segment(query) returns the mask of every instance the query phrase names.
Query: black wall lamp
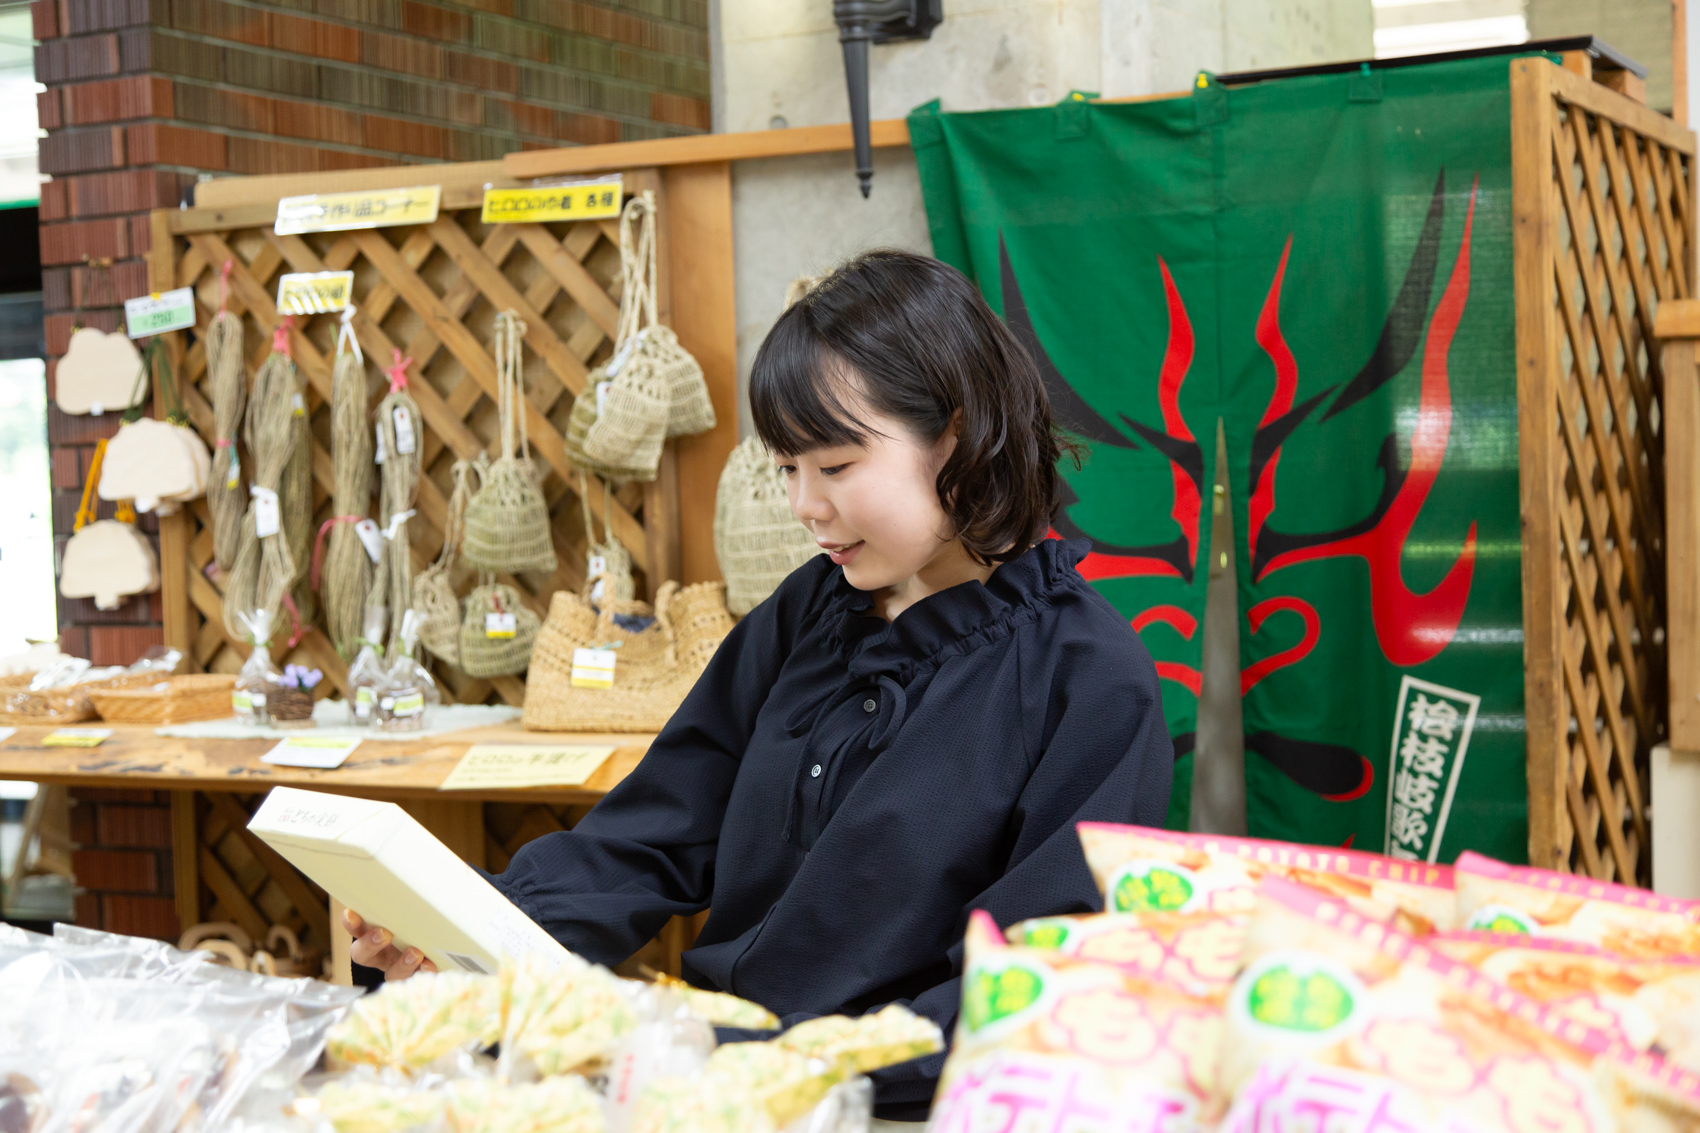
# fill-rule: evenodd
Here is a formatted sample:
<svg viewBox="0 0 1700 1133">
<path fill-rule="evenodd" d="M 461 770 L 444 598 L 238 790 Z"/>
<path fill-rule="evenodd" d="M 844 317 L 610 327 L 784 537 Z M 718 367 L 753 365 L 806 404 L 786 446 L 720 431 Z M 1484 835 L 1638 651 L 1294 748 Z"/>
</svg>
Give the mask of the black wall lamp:
<svg viewBox="0 0 1700 1133">
<path fill-rule="evenodd" d="M 872 164 L 869 99 L 869 45 L 896 41 L 929 38 L 932 30 L 943 20 L 943 0 L 833 0 L 834 18 L 839 29 L 850 105 L 857 173 L 864 199 L 871 194 Z"/>
</svg>

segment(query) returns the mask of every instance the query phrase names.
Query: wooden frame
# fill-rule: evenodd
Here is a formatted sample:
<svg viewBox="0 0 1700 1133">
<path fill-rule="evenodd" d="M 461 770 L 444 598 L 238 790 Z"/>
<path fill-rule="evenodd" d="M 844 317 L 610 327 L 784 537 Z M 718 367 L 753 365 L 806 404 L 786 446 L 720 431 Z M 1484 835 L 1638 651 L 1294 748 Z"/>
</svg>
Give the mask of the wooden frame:
<svg viewBox="0 0 1700 1133">
<path fill-rule="evenodd" d="M 1648 755 L 1666 734 L 1670 717 L 1665 680 L 1665 448 L 1671 422 L 1664 405 L 1666 382 L 1653 333 L 1659 303 L 1695 295 L 1695 135 L 1630 99 L 1537 57 L 1511 63 L 1513 201 L 1521 480 L 1530 862 L 1638 885 L 1650 879 Z"/>
</svg>

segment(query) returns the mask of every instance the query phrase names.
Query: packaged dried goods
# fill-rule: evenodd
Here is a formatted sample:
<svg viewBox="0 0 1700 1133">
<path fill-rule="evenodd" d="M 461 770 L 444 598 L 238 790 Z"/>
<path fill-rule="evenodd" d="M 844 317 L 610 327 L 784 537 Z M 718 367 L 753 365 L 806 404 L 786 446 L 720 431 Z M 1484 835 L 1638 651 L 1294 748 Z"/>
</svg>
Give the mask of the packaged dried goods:
<svg viewBox="0 0 1700 1133">
<path fill-rule="evenodd" d="M 448 1119 L 452 1133 L 604 1133 L 605 1123 L 601 1099 L 581 1077 L 547 1078 L 532 1084 L 510 1084 L 506 1081 L 489 1079 L 457 1082 L 449 1092 Z"/>
<path fill-rule="evenodd" d="M 1249 913 L 1230 914 L 1207 912 L 1181 913 L 1143 912 L 1040 918 L 1016 923 L 1005 933 L 1010 943 L 1040 950 L 1056 951 L 1068 956 L 1120 965 L 1206 996 L 1224 991 L 1237 975 Z"/>
<path fill-rule="evenodd" d="M 1627 957 L 1650 959 L 1665 957 L 1700 956 L 1700 902 L 1666 897 L 1644 890 L 1531 867 L 1512 866 L 1466 851 L 1456 862 L 1457 927 L 1463 930 L 1531 934 L 1595 945 Z"/>
<path fill-rule="evenodd" d="M 620 980 L 606 969 L 574 959 L 556 967 L 534 957 L 502 968 L 499 975 L 504 1023 L 502 1037 L 504 1066 L 518 1059 L 529 1060 L 542 1075 L 565 1073 L 605 1059 L 618 1041 L 640 1021 L 631 999 L 639 985 Z"/>
<path fill-rule="evenodd" d="M 408 1069 L 422 1068 L 457 1050 L 491 1046 L 501 1037 L 502 990 L 496 978 L 455 973 L 437 973 L 385 984 L 378 992 L 358 1000 L 347 1019 L 331 1032 L 326 1053 L 336 1061 Z"/>
<path fill-rule="evenodd" d="M 935 1023 L 895 1004 L 876 1012 L 857 1017 L 838 1015 L 824 1016 L 797 1024 L 772 1041 L 779 1046 L 836 1065 L 845 1076 L 861 1074 L 935 1053 L 944 1048 L 943 1035 Z"/>
<path fill-rule="evenodd" d="M 1449 866 L 1399 860 L 1372 853 L 1247 838 L 1184 833 L 1134 826 L 1087 822 L 1077 827 L 1087 862 L 1105 898 L 1106 912 L 1193 912 L 1246 913 L 1255 906 L 1255 886 L 1264 876 L 1278 876 L 1331 893 L 1371 916 L 1394 920 L 1401 929 L 1418 935 L 1453 927 L 1456 903 Z"/>
<path fill-rule="evenodd" d="M 692 1013 L 714 1025 L 751 1030 L 778 1029 L 779 1019 L 764 1007 L 728 993 L 699 989 L 677 978 L 660 973 L 652 973 L 651 977 L 657 986 L 670 989 L 681 999 Z"/>
</svg>

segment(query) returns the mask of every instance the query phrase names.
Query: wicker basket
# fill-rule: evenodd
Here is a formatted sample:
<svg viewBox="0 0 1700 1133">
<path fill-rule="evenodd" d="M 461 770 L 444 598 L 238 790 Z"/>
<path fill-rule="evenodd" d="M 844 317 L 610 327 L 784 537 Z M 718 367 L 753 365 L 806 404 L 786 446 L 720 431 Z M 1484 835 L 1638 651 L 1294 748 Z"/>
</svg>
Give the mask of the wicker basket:
<svg viewBox="0 0 1700 1133">
<path fill-rule="evenodd" d="M 93 718 L 97 711 L 91 698 L 94 693 L 146 686 L 157 682 L 162 678 L 158 672 L 125 673 L 57 688 L 33 691 L 28 688 L 34 674 L 20 674 L 0 679 L 0 725 L 57 725 L 75 723 Z"/>
<path fill-rule="evenodd" d="M 168 725 L 225 718 L 232 715 L 232 694 L 236 680 L 235 675 L 215 674 L 197 674 L 158 679 L 151 686 L 93 692 L 89 695 L 95 709 L 104 720 L 114 723 Z"/>
</svg>

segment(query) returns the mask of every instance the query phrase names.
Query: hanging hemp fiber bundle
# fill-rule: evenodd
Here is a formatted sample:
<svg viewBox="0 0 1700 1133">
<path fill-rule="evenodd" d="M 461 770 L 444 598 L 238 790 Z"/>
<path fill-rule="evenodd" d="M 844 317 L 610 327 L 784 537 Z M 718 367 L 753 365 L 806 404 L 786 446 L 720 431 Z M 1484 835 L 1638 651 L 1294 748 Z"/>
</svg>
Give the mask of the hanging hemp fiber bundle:
<svg viewBox="0 0 1700 1133">
<path fill-rule="evenodd" d="M 497 315 L 494 340 L 502 455 L 491 467 L 466 511 L 462 554 L 467 564 L 485 571 L 555 571 L 558 562 L 552 543 L 549 513 L 529 451 L 526 421 L 526 397 L 521 372 L 521 344 L 526 326 L 512 310 Z"/>
<path fill-rule="evenodd" d="M 304 376 L 298 368 L 292 371 L 291 425 L 293 432 L 291 455 L 280 486 L 280 503 L 283 531 L 288 544 L 294 571 L 284 599 L 292 624 L 291 643 L 298 639 L 314 621 L 317 599 L 309 578 L 313 536 L 312 436 Z"/>
<path fill-rule="evenodd" d="M 215 562 L 220 572 L 228 572 L 235 560 L 249 498 L 240 461 L 238 444 L 247 392 L 243 373 L 244 333 L 241 317 L 229 313 L 226 304 L 231 261 L 224 266 L 220 309 L 208 327 L 205 340 L 209 390 L 215 421 L 213 464 L 206 494 L 213 528 Z"/>
<path fill-rule="evenodd" d="M 367 380 L 363 356 L 351 330 L 354 307 L 345 308 L 333 374 L 332 404 L 333 514 L 318 530 L 313 586 L 318 591 L 332 642 L 345 658 L 353 655 L 363 630 L 364 611 L 373 578 L 374 560 L 367 550 L 366 539 L 372 539 L 372 547 L 380 547 L 375 526 L 367 516 L 374 483 L 374 435 L 367 422 Z"/>
<path fill-rule="evenodd" d="M 422 422 L 418 406 L 407 390 L 408 380 L 406 370 L 413 360 L 394 349 L 392 367 L 387 371 L 390 390 L 376 411 L 375 441 L 380 462 L 380 523 L 384 536 L 382 557 L 367 603 L 369 608 L 387 606 L 390 622 L 390 653 L 400 644 L 403 613 L 412 607 L 412 564 L 407 522 L 414 512 L 421 467 Z"/>
<path fill-rule="evenodd" d="M 294 418 L 297 389 L 296 368 L 289 354 L 289 318 L 274 329 L 273 349 L 256 373 L 244 424 L 244 438 L 254 466 L 250 505 L 242 523 L 239 544 L 225 592 L 224 611 L 226 626 L 234 639 L 245 638 L 238 615 L 263 609 L 276 625 L 283 598 L 298 574 L 283 524 L 279 493 L 293 454 L 297 433 Z"/>
</svg>

